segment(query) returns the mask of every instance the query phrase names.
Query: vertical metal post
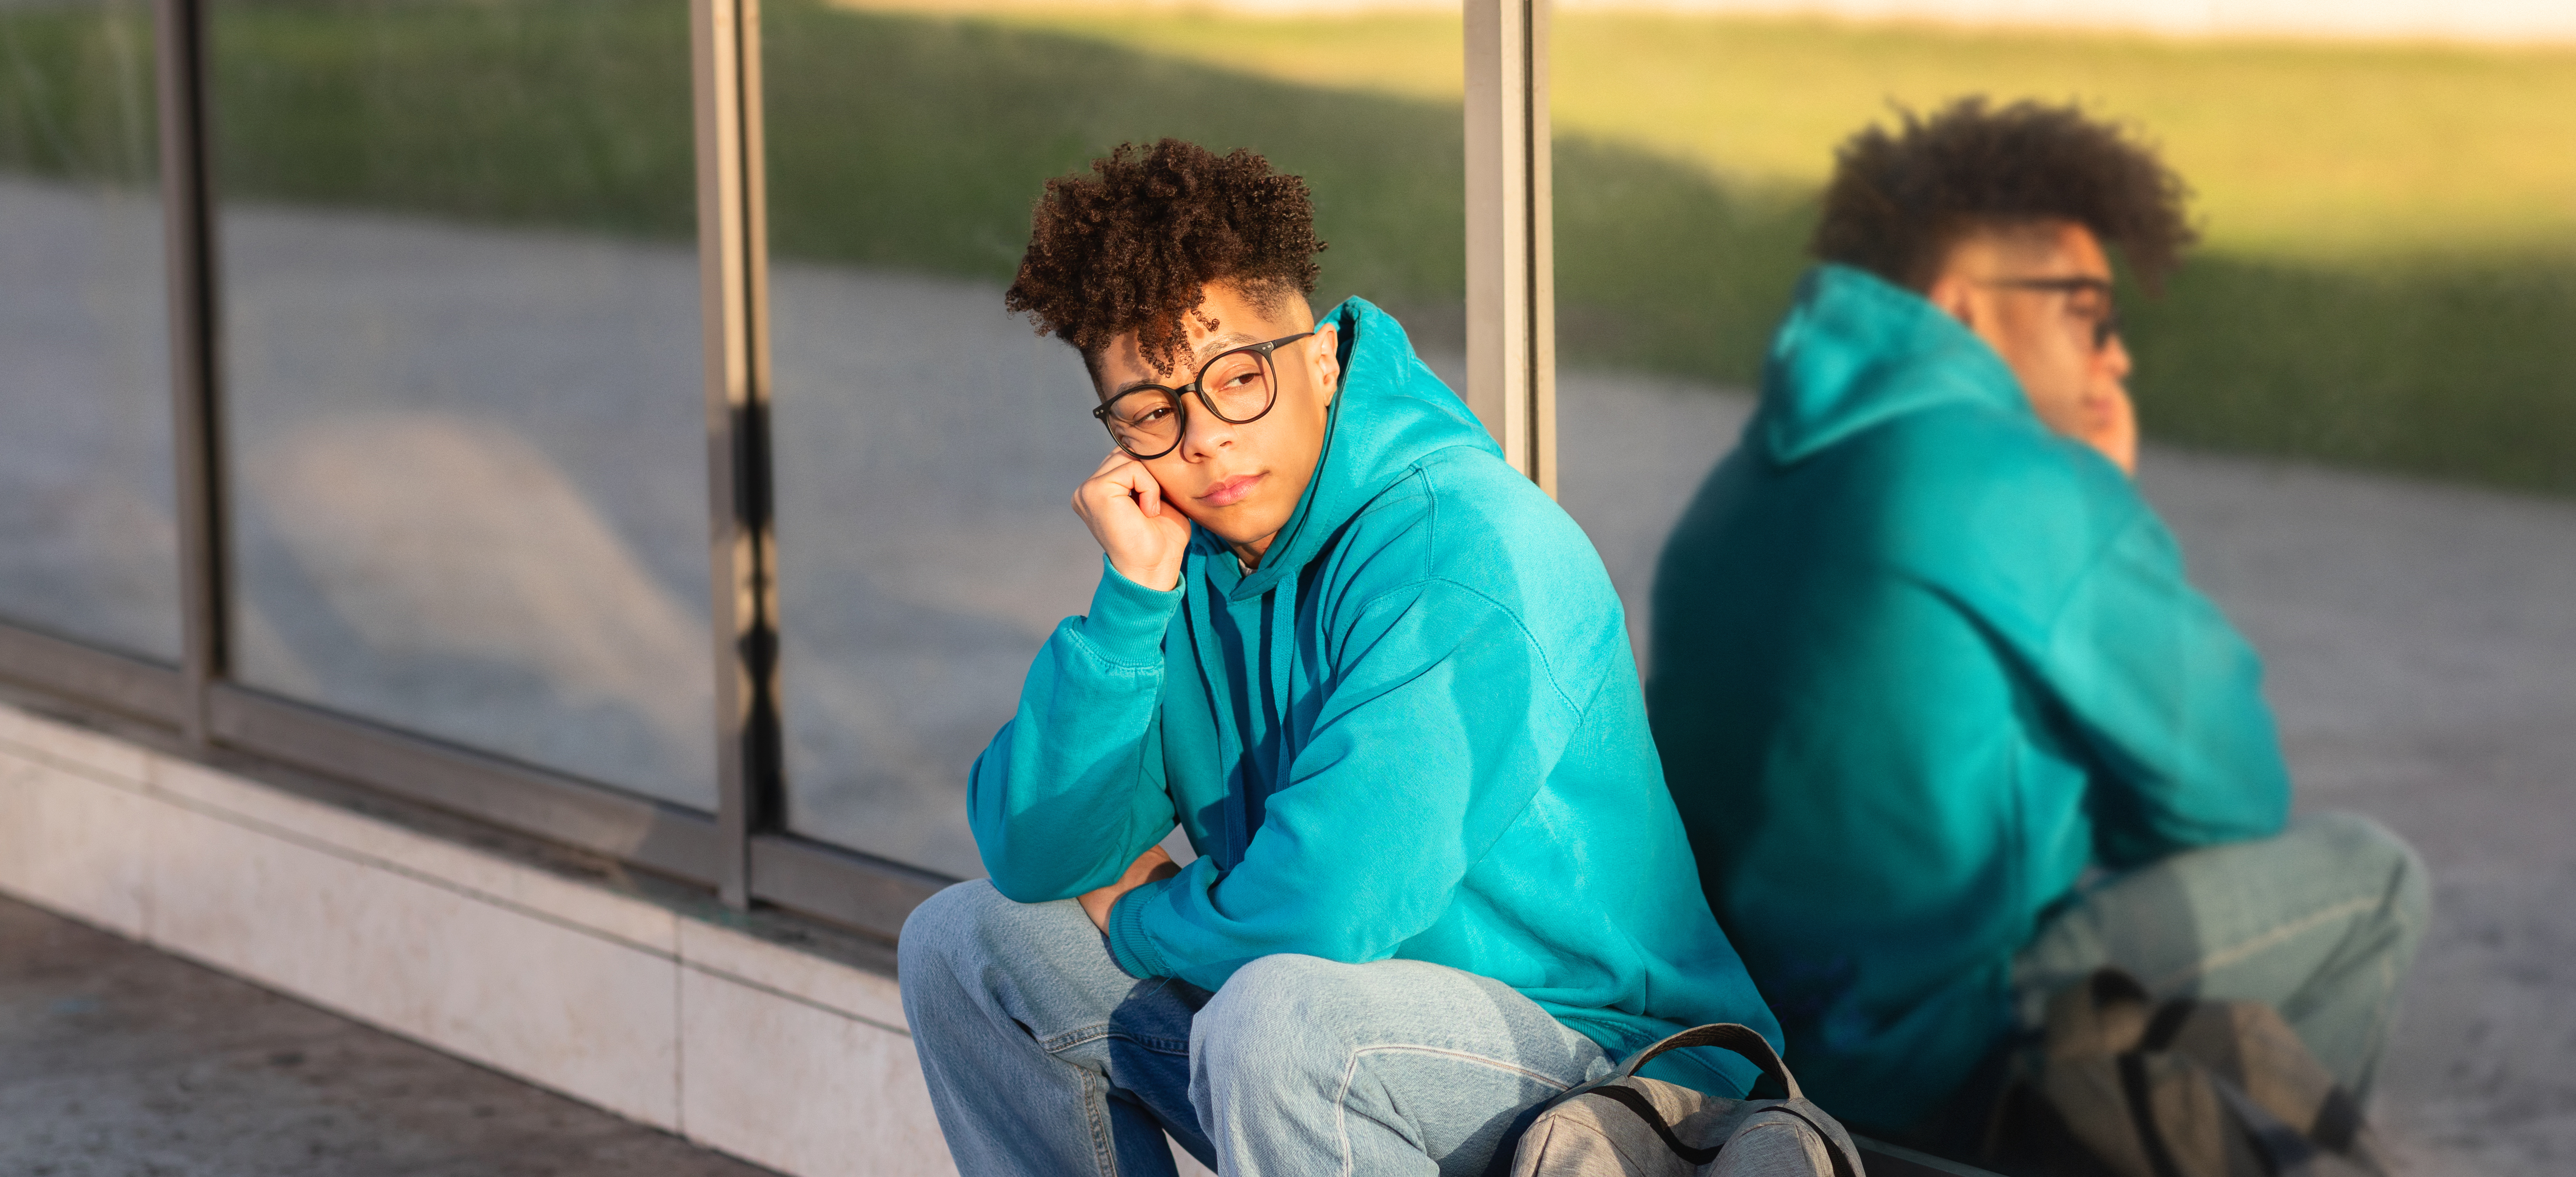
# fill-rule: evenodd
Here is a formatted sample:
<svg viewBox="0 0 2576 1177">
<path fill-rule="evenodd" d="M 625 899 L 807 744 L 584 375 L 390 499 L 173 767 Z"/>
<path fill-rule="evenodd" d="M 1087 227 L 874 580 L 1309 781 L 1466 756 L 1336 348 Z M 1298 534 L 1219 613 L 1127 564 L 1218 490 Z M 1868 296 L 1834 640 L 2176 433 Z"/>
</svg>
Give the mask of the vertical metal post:
<svg viewBox="0 0 2576 1177">
<path fill-rule="evenodd" d="M 1509 460 L 1550 494 L 1556 494 L 1555 381 L 1550 128 L 1548 100 L 1549 0 L 1465 0 L 1465 114 L 1467 309 L 1467 402 L 1502 445 Z"/>
<path fill-rule="evenodd" d="M 155 0 L 160 165 L 171 357 L 176 528 L 178 542 L 182 636 L 183 728 L 189 741 L 207 744 L 209 686 L 225 672 L 225 594 L 220 339 L 210 171 L 206 31 L 203 0 Z"/>
<path fill-rule="evenodd" d="M 719 752 L 719 890 L 724 903 L 748 908 L 752 891 L 750 838 L 776 823 L 780 806 L 774 608 L 768 471 L 765 234 L 759 128 L 758 0 L 692 0 L 693 54 L 711 531 L 711 577 Z"/>
</svg>

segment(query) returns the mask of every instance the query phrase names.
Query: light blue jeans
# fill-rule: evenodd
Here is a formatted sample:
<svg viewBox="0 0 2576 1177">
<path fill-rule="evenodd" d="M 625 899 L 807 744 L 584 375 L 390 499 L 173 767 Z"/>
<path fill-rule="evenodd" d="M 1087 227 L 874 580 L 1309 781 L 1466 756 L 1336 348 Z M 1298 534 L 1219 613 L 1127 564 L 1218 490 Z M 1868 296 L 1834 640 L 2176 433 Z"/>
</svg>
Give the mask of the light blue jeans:
<svg viewBox="0 0 2576 1177">
<path fill-rule="evenodd" d="M 1114 965 L 1103 938 L 1074 901 L 1018 904 L 978 880 L 949 887 L 916 910 L 903 928 L 898 963 L 904 1007 L 941 1126 L 959 1170 L 966 1175 L 1173 1175 L 1166 1135 L 1223 1176 L 1479 1173 L 1518 1110 L 1607 1071 L 1616 1061 L 1506 985 L 1442 966 L 1403 960 L 1350 965 L 1301 956 L 1266 956 L 1242 967 L 1214 995 L 1174 980 L 1135 980 Z"/>
<path fill-rule="evenodd" d="M 2429 875 L 2413 850 L 2375 821 L 2352 813 L 2329 813 L 2300 818 L 2279 836 L 2180 853 L 2103 881 L 2047 922 L 2016 958 L 2013 985 L 2023 1028 L 2038 1031 L 2051 995 L 2105 965 L 2117 965 L 2137 977 L 2155 996 L 2260 1001 L 2273 1005 L 2318 1060 L 2361 1102 L 2371 1091 L 2404 980 L 2429 921 Z"/>
</svg>

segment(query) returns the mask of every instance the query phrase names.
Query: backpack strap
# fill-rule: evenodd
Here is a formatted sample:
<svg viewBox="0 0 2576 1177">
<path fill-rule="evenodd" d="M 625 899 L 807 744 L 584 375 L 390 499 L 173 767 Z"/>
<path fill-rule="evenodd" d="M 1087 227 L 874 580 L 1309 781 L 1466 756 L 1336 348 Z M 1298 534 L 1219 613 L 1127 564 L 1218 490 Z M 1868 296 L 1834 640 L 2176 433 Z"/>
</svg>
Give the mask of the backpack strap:
<svg viewBox="0 0 2576 1177">
<path fill-rule="evenodd" d="M 2145 1054 L 2134 1050 L 2117 1055 L 2116 1066 L 2126 1104 L 2145 1159 L 2154 1177 L 2182 1177 L 2168 1146 L 2154 1110 L 2149 1079 L 2145 1069 Z"/>
<path fill-rule="evenodd" d="M 1840 1123 L 1805 1099 L 1797 1083 L 1767 1039 L 1741 1023 L 1708 1024 L 1671 1035 L 1634 1054 L 1608 1076 L 1571 1088 L 1533 1106 L 1514 1118 L 1485 1169 L 1485 1177 L 1508 1177 L 1519 1145 L 1530 1126 L 1548 1112 L 1583 1095 L 1599 1095 L 1619 1104 L 1643 1119 L 1675 1154 L 1699 1166 L 1715 1159 L 1724 1145 L 1703 1149 L 1684 1145 L 1644 1093 L 1621 1084 L 1654 1058 L 1672 1050 L 1714 1046 L 1738 1053 L 1781 1084 L 1788 1096 L 1764 1110 L 1778 1110 L 1803 1121 L 1824 1139 L 1835 1177 L 1864 1177 L 1856 1147 Z"/>
<path fill-rule="evenodd" d="M 1606 1082 L 1633 1077 L 1645 1064 L 1672 1050 L 1711 1046 L 1727 1049 L 1754 1063 L 1764 1074 L 1780 1083 L 1790 1100 L 1804 1099 L 1799 1086 L 1767 1039 L 1747 1026 L 1734 1023 L 1704 1025 L 1669 1036 L 1632 1055 Z"/>
<path fill-rule="evenodd" d="M 2363 1120 L 2358 1103 L 2340 1083 L 2330 1088 L 2306 1134 L 2312 1140 L 2332 1153 L 2350 1155 L 2361 1133 Z"/>
<path fill-rule="evenodd" d="M 2136 1049 L 2148 1052 L 2160 1052 L 2169 1050 L 2201 1003 L 2190 998 L 2176 998 L 2167 1001 L 2158 1007 L 2148 1022 Z"/>
</svg>

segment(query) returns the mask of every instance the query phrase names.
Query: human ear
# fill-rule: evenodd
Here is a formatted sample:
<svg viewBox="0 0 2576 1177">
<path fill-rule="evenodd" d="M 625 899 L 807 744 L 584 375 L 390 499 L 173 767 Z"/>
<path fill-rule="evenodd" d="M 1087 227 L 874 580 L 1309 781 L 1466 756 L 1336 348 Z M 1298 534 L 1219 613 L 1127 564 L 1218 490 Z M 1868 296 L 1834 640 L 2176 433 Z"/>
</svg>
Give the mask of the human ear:
<svg viewBox="0 0 2576 1177">
<path fill-rule="evenodd" d="M 1329 407 L 1338 391 L 1339 374 L 1337 326 L 1322 326 L 1317 328 L 1314 338 L 1316 351 L 1312 372 L 1322 392 L 1323 403 Z"/>
<path fill-rule="evenodd" d="M 1973 331 L 1980 325 L 1974 284 L 1956 273 L 1944 273 L 1931 284 L 1924 296 L 1940 310 Z"/>
</svg>

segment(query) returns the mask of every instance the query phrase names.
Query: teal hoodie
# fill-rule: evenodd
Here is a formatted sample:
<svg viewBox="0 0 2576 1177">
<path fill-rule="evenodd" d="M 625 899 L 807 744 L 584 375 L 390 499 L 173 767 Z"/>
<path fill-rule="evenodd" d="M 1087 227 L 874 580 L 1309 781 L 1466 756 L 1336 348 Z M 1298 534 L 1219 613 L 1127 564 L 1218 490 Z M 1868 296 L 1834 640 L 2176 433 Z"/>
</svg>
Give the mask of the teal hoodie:
<svg viewBox="0 0 2576 1177">
<path fill-rule="evenodd" d="M 2124 474 L 2094 450 L 2045 429 L 1997 353 L 1919 296 L 1854 269 L 1825 265 L 1806 277 L 1768 356 L 1760 403 L 1735 452 L 1712 473 L 1670 538 L 1655 585 L 1650 703 L 1655 734 L 1716 913 L 1787 1030 L 1789 1062 L 1810 1094 L 1836 1114 L 1885 1131 L 1913 1128 L 2011 1031 L 2010 960 L 2092 864 L 2117 869 L 2187 848 L 2275 833 L 2285 821 L 2290 792 L 2254 653 L 2185 577 L 2176 543 Z"/>
<path fill-rule="evenodd" d="M 1135 977 L 1176 977 L 1213 992 L 1250 960 L 1286 952 L 1351 963 L 1396 958 L 1434 962 L 1505 982 L 1616 1057 L 1690 1024 L 1741 1021 L 1778 1040 L 1774 1022 L 1708 909 L 1652 744 L 1620 605 L 1594 548 L 1563 511 L 1509 465 L 1470 411 L 1417 359 L 1397 322 L 1356 298 L 1334 309 L 1344 371 L 1318 466 L 1297 510 L 1252 574 L 1208 532 L 1194 533 L 1179 588 L 1156 593 L 1105 567 L 1088 614 L 1062 621 L 1029 670 L 1017 713 L 973 766 L 969 820 L 994 887 L 1021 903 L 1063 899 L 1108 884 L 1178 822 L 1201 856 L 1172 878 L 1130 891 L 1114 908 L 1107 941 L 1119 965 Z M 1727 1053 L 1665 1072 L 1702 1089 L 1735 1094 L 1755 1073 Z"/>
</svg>

